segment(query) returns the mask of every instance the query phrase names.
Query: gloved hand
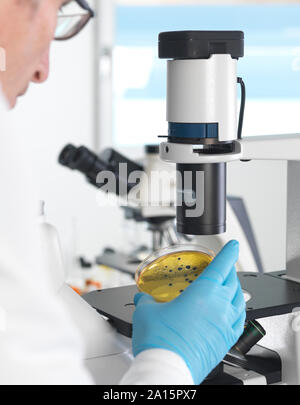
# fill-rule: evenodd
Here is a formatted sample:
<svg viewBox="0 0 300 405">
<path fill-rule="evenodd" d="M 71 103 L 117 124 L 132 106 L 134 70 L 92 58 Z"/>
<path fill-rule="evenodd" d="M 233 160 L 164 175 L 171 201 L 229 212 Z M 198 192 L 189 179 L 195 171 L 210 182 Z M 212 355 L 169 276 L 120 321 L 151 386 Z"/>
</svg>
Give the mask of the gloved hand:
<svg viewBox="0 0 300 405">
<path fill-rule="evenodd" d="M 132 344 L 134 357 L 148 349 L 159 348 L 169 350 L 176 353 L 184 359 L 192 374 L 195 384 L 200 384 L 203 380 L 220 362 L 242 334 L 245 320 L 245 303 L 242 291 L 234 265 L 238 259 L 239 245 L 237 241 L 230 241 L 222 250 L 197 279 L 172 301 L 165 303 L 157 303 L 149 294 L 139 293 L 134 297 L 136 307 L 133 317 L 133 340 Z"/>
</svg>

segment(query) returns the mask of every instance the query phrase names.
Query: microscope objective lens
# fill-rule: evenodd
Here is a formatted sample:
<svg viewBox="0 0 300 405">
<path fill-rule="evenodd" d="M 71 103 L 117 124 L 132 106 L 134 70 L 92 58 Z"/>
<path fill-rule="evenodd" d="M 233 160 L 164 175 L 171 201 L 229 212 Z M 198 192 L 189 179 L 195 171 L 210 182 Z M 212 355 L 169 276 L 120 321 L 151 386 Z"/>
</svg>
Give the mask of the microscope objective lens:
<svg viewBox="0 0 300 405">
<path fill-rule="evenodd" d="M 172 247 L 168 249 L 162 249 L 162 253 L 174 250 L 174 252 L 159 255 L 158 251 L 156 255 L 151 256 L 142 263 L 139 267 L 136 274 L 136 283 L 139 290 L 149 294 L 158 302 L 168 302 L 180 295 L 202 272 L 213 259 L 214 255 L 212 251 L 206 252 L 204 247 L 204 251 L 196 250 L 181 250 L 177 252 L 176 248 Z M 181 267 L 175 266 L 180 258 Z M 184 273 L 181 271 L 185 269 Z"/>
</svg>

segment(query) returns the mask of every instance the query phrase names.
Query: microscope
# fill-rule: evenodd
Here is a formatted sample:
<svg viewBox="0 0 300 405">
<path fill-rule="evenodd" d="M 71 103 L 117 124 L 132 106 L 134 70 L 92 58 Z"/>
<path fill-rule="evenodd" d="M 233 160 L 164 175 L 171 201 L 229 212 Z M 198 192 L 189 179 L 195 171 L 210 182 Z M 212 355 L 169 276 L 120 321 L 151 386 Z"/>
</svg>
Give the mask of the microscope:
<svg viewBox="0 0 300 405">
<path fill-rule="evenodd" d="M 300 134 L 294 134 L 242 137 L 242 129 L 245 100 L 245 88 L 243 80 L 237 76 L 237 62 L 244 54 L 244 33 L 239 31 L 185 31 L 181 32 L 167 32 L 159 34 L 159 57 L 167 60 L 167 120 L 169 124 L 169 133 L 160 145 L 160 156 L 163 161 L 176 163 L 177 181 L 176 223 L 178 232 L 189 235 L 217 235 L 226 231 L 226 165 L 234 161 L 267 160 L 285 160 L 287 164 L 287 220 L 286 267 L 283 271 L 266 273 L 238 272 L 246 302 L 246 321 L 244 333 L 217 368 L 207 378 L 202 384 L 231 384 L 235 385 L 264 384 L 300 384 L 300 189 L 299 185 L 300 165 Z M 135 285 L 88 293 L 84 298 L 90 305 L 107 318 L 121 334 L 130 337 L 132 332 L 133 297 L 137 291 Z M 237 110 L 237 85 L 241 85 L 241 98 L 239 120 Z"/>
<path fill-rule="evenodd" d="M 146 229 L 150 235 L 150 239 L 147 245 L 140 243 L 129 251 L 119 250 L 114 247 L 108 246 L 97 256 L 95 261 L 97 265 L 103 265 L 134 276 L 137 267 L 144 258 L 161 248 L 183 243 L 206 244 L 195 239 L 193 232 L 191 234 L 175 227 L 176 205 L 176 165 L 161 159 L 158 144 L 145 145 L 143 158 L 137 161 L 133 161 L 112 148 L 106 148 L 98 155 L 85 146 L 77 147 L 69 143 L 61 151 L 58 159 L 60 164 L 74 171 L 80 172 L 91 185 L 99 189 L 101 194 L 105 193 L 108 198 L 115 199 L 122 210 L 126 221 L 130 221 L 136 224 L 146 224 Z M 232 230 L 232 234 L 219 235 L 212 233 L 208 244 L 216 251 L 229 240 L 235 237 L 245 242 L 237 265 L 241 270 L 250 265 L 252 272 L 262 268 L 256 243 L 242 199 L 235 197 L 227 196 L 227 205 L 229 212 L 229 220 Z M 87 268 L 92 265 L 82 257 L 79 257 L 82 268 Z"/>
<path fill-rule="evenodd" d="M 129 253 L 117 250 L 111 247 L 107 247 L 96 258 L 96 264 L 108 266 L 128 274 L 134 275 L 138 264 L 151 253 L 164 246 L 176 244 L 188 240 L 187 236 L 179 234 L 175 228 L 175 193 L 176 176 L 173 169 L 173 165 L 159 158 L 159 144 L 149 144 L 144 146 L 144 158 L 140 161 L 133 161 L 112 148 L 106 148 L 98 155 L 85 146 L 77 147 L 69 143 L 64 147 L 59 156 L 59 163 L 67 168 L 82 173 L 90 184 L 111 198 L 116 200 L 123 211 L 126 220 L 145 224 L 151 236 L 149 246 L 140 245 Z M 159 177 L 162 172 L 169 180 L 164 200 L 156 187 L 152 187 L 150 183 L 151 174 Z M 164 183 L 159 185 L 163 187 Z M 112 177 L 113 181 L 109 182 Z"/>
</svg>

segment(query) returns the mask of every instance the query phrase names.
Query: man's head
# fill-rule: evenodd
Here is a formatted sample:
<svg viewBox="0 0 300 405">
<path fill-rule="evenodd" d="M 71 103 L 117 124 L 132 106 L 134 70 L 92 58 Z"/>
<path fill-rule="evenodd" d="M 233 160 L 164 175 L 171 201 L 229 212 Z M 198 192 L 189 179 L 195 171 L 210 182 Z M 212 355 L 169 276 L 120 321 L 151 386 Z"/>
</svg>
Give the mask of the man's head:
<svg viewBox="0 0 300 405">
<path fill-rule="evenodd" d="M 0 0 L 0 47 L 4 50 L 6 57 L 6 70 L 0 72 L 0 82 L 4 93 L 11 107 L 16 104 L 17 97 L 25 93 L 30 83 L 30 82 L 41 83 L 45 81 L 48 77 L 49 71 L 49 51 L 51 42 L 53 39 L 57 22 L 57 16 L 60 8 L 67 0 Z"/>
</svg>

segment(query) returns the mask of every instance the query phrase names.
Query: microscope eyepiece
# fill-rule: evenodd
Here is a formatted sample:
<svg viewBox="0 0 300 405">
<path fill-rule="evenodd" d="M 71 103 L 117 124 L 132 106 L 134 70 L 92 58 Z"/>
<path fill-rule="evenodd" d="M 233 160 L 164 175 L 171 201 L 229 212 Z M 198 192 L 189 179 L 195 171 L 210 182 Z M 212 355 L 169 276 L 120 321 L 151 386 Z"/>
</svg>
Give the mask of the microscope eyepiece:
<svg viewBox="0 0 300 405">
<path fill-rule="evenodd" d="M 87 174 L 93 167 L 93 166 L 97 160 L 97 168 L 101 168 L 99 166 L 100 160 L 97 155 L 92 152 L 83 146 L 77 148 L 71 144 L 67 144 L 61 152 L 59 156 L 59 163 L 73 170 L 77 170 L 83 173 L 83 174 Z M 103 170 L 106 168 L 103 162 Z"/>
<path fill-rule="evenodd" d="M 77 149 L 71 144 L 67 144 L 61 152 L 59 156 L 59 163 L 65 166 L 67 166 L 71 168 L 72 162 L 74 159 L 74 154 L 76 154 Z"/>
<path fill-rule="evenodd" d="M 76 147 L 71 144 L 69 144 L 64 147 L 59 156 L 58 160 L 61 165 L 80 172 L 85 175 L 89 182 L 96 187 L 100 188 L 108 183 L 106 181 L 98 183 L 98 175 L 104 172 L 110 172 L 115 176 L 116 182 L 115 186 L 107 191 L 120 195 L 125 195 L 138 183 L 129 183 L 128 179 L 131 173 L 135 171 L 143 172 L 143 167 L 142 166 L 128 159 L 114 150 L 110 148 L 105 149 L 99 156 L 84 146 Z M 121 164 L 126 165 L 126 170 L 121 171 L 120 166 Z"/>
</svg>

